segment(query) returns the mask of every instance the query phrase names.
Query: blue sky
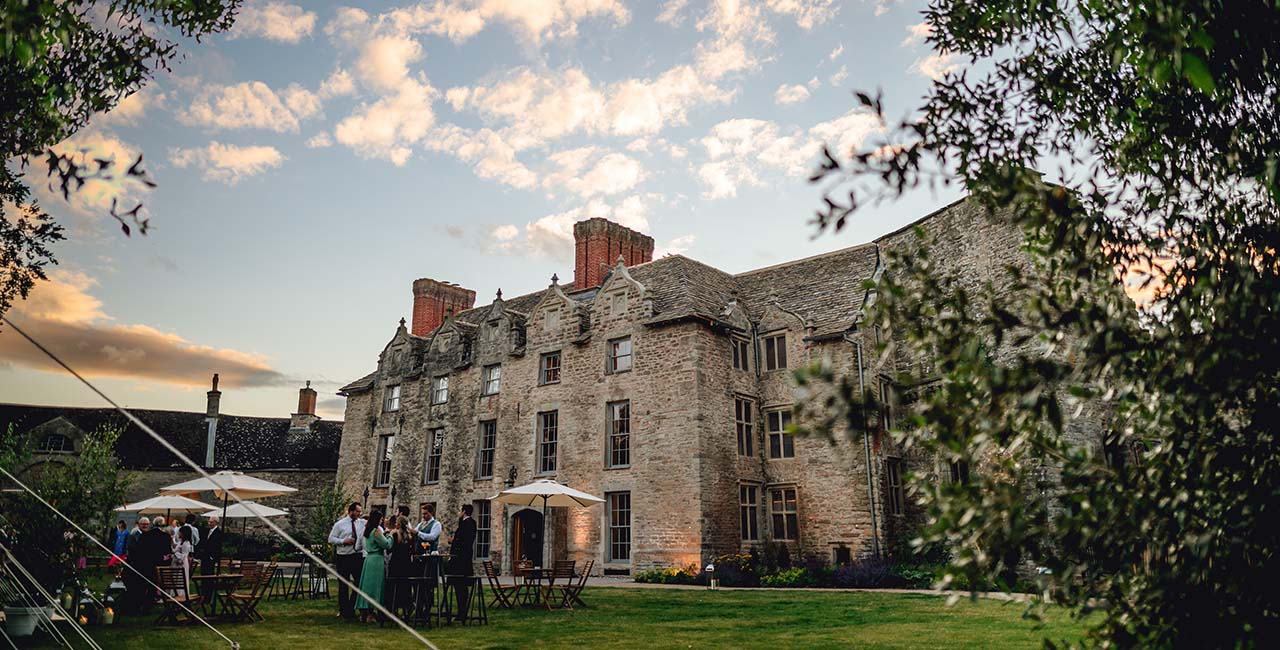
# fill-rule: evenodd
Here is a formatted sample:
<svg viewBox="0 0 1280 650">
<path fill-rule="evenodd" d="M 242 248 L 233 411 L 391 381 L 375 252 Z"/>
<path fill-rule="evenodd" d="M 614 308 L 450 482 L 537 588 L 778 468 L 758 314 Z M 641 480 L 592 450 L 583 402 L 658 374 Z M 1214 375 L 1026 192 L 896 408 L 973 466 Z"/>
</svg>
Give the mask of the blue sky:
<svg viewBox="0 0 1280 650">
<path fill-rule="evenodd" d="M 322 416 L 341 417 L 336 387 L 369 371 L 400 318 L 410 315 L 412 279 L 428 277 L 461 283 L 487 302 L 499 287 L 509 297 L 546 287 L 552 273 L 572 280 L 572 222 L 603 215 L 654 236 L 660 255 L 675 251 L 734 273 L 855 244 L 903 225 L 956 197 L 924 191 L 860 212 L 843 234 L 815 237 L 809 221 L 822 192 L 806 180 L 823 142 L 848 148 L 876 144 L 878 123 L 857 108 L 851 90 L 883 88 L 891 119 L 918 105 L 931 80 L 960 62 L 929 51 L 917 2 L 811 0 L 640 3 L 623 0 L 436 0 L 416 5 L 249 2 L 232 31 L 188 46 L 183 62 L 61 147 L 124 158 L 142 151 L 158 189 L 99 182 L 67 203 L 38 187 L 41 204 L 69 227 L 69 240 L 56 249 L 63 264 L 11 315 L 92 376 L 116 399 L 133 407 L 201 410 L 210 374 L 223 374 L 223 412 L 280 416 L 292 412 L 303 380 L 320 389 Z M 91 394 L 51 368 L 8 331 L 0 333 L 0 401 L 98 406 Z M 116 194 L 144 202 L 154 230 L 146 236 L 123 237 L 105 209 Z"/>
</svg>

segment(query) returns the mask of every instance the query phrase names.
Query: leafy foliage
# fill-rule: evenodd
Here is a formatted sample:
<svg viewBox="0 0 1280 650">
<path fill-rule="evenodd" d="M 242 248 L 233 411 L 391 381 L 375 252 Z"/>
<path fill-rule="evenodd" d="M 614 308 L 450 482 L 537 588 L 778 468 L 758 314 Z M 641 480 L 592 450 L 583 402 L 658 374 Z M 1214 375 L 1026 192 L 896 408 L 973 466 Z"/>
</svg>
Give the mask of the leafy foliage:
<svg viewBox="0 0 1280 650">
<path fill-rule="evenodd" d="M 1025 229 L 1031 264 L 1007 269 L 1006 282 L 968 290 L 926 257 L 892 256 L 870 319 L 903 335 L 895 344 L 934 354 L 941 380 L 936 391 L 920 400 L 899 439 L 951 461 L 975 461 L 970 482 L 915 485 L 931 519 L 920 542 L 946 544 L 952 556 L 946 576 L 954 584 L 1009 584 L 1016 568 L 1045 567 L 1041 597 L 1091 616 L 1087 646 L 1130 648 L 1274 648 L 1280 616 L 1276 582 L 1280 529 L 1273 522 L 1280 485 L 1280 454 L 1277 447 L 1280 341 L 1280 178 L 1280 6 L 1270 1 L 1155 0 L 1140 2 L 933 1 L 927 13 L 933 48 L 971 58 L 971 71 L 937 81 L 914 118 L 887 128 L 883 140 L 845 159 L 832 153 L 814 178 L 841 178 L 817 216 L 818 227 L 840 229 L 857 208 L 923 186 L 958 182 L 993 213 Z M 1085 441 L 1074 426 L 1098 406 L 1110 422 L 1102 441 Z M 883 117 L 882 99 L 861 93 L 858 101 Z M 1054 184 L 1033 169 L 1056 167 Z M 1126 280 L 1140 307 L 1121 292 Z M 845 407 L 861 408 L 856 394 Z"/>
<path fill-rule="evenodd" d="M 8 451 L 21 445 L 11 426 L 5 438 L 4 468 L 20 476 L 23 482 L 67 517 L 89 531 L 107 531 L 115 522 L 113 509 L 124 502 L 124 495 L 134 477 L 120 470 L 114 452 L 115 443 L 123 429 L 118 426 L 104 426 L 84 435 L 77 454 L 52 458 Z M 16 559 L 26 567 L 46 590 L 56 590 L 77 574 L 75 559 L 93 552 L 92 543 L 84 539 L 47 507 L 25 491 L 15 490 L 6 492 L 2 499 L 4 536 Z M 34 462 L 20 472 L 15 470 L 27 460 Z"/>
<path fill-rule="evenodd" d="M 63 153 L 52 147 L 86 126 L 95 114 L 106 112 L 150 80 L 156 70 L 167 70 L 179 52 L 179 39 L 195 39 L 231 27 L 238 0 L 118 0 L 98 2 L 91 0 L 3 0 L 0 10 L 0 122 L 0 237 L 0 315 L 5 312 L 15 297 L 25 298 L 36 279 L 45 279 L 45 266 L 57 262 L 48 246 L 64 238 L 63 231 L 32 199 L 21 172 L 42 160 L 53 191 L 67 197 L 92 179 L 110 180 L 124 176 L 153 187 L 141 161 L 119 161 L 91 158 L 84 152 Z M 114 199 L 110 213 L 127 237 L 134 229 L 145 235 L 150 224 L 140 216 L 141 205 L 119 206 Z"/>
</svg>

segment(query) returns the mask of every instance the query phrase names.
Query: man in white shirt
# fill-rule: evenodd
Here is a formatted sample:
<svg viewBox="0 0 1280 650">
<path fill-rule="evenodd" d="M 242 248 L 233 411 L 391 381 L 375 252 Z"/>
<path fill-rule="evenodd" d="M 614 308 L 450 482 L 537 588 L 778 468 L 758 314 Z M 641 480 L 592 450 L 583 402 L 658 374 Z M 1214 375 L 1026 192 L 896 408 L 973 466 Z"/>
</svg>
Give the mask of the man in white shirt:
<svg viewBox="0 0 1280 650">
<path fill-rule="evenodd" d="M 442 531 L 442 524 L 434 517 L 435 513 L 434 505 L 428 504 L 423 506 L 422 519 L 416 526 L 417 535 L 420 540 L 427 543 L 426 553 L 430 553 L 438 550 L 439 538 Z"/>
<path fill-rule="evenodd" d="M 362 544 L 365 522 L 361 517 L 362 508 L 359 503 L 353 502 L 348 506 L 347 515 L 337 521 L 331 530 L 327 541 L 335 547 L 336 560 L 335 565 L 339 575 L 354 584 L 359 584 L 363 561 Z M 355 620 L 354 606 L 356 598 L 346 584 L 339 580 L 338 598 L 340 610 L 339 615 L 345 619 Z"/>
</svg>

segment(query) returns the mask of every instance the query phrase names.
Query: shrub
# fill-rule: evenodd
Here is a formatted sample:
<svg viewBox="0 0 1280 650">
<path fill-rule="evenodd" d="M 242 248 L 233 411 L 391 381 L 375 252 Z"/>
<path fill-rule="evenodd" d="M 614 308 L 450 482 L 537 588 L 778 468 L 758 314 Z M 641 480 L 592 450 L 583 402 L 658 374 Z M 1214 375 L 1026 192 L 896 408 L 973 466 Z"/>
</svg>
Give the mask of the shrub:
<svg viewBox="0 0 1280 650">
<path fill-rule="evenodd" d="M 717 557 L 713 561 L 715 565 L 715 576 L 723 587 L 760 587 L 760 580 L 757 568 L 757 559 L 755 555 L 730 554 Z"/>
<path fill-rule="evenodd" d="M 816 586 L 816 581 L 806 568 L 794 567 L 789 569 L 782 570 L 776 573 L 763 576 L 759 579 L 762 587 L 784 588 L 807 587 Z"/>
<path fill-rule="evenodd" d="M 633 581 L 641 583 L 664 584 L 680 584 L 684 585 L 705 584 L 705 578 L 700 573 L 695 564 L 681 568 L 653 569 L 637 572 L 633 577 Z"/>
<path fill-rule="evenodd" d="M 893 577 L 891 567 L 886 560 L 867 558 L 835 569 L 832 579 L 833 586 L 843 588 L 867 588 L 886 587 Z"/>
<path fill-rule="evenodd" d="M 939 572 L 937 565 L 908 564 L 892 565 L 891 570 L 893 581 L 903 587 L 921 589 L 931 588 L 936 580 Z"/>
</svg>

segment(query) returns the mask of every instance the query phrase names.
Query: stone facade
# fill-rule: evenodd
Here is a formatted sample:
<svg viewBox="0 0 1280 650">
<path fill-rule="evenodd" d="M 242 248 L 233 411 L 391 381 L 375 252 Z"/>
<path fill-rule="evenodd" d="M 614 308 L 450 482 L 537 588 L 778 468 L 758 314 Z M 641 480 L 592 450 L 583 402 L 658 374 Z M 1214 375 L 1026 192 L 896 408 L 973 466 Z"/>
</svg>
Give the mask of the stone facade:
<svg viewBox="0 0 1280 650">
<path fill-rule="evenodd" d="M 860 326 L 868 281 L 882 271 L 883 249 L 914 245 L 910 227 L 863 245 L 734 276 L 678 255 L 628 266 L 625 255 L 598 281 L 568 291 L 554 279 L 548 289 L 457 313 L 425 336 L 414 336 L 402 323 L 381 353 L 376 371 L 342 388 L 348 399 L 337 478 L 347 493 L 369 491 L 372 507 L 434 503 L 449 530 L 462 503 L 482 504 L 503 488 L 547 477 L 607 499 L 602 507 L 553 509 L 547 522 L 530 509 L 488 504 L 488 553 L 479 555 L 510 571 L 513 553 L 540 559 L 529 531 L 545 534 L 554 557 L 596 562 L 595 572 L 626 573 L 653 567 L 685 566 L 771 542 L 786 545 L 793 555 L 837 561 L 892 549 L 920 518 L 907 502 L 894 508 L 889 463 L 899 463 L 900 472 L 935 467 L 933 459 L 904 456 L 883 433 L 825 438 L 775 436 L 796 403 L 792 371 L 823 359 L 842 377 L 858 378 L 874 391 L 882 382 L 891 396 L 899 358 L 873 359 L 879 333 Z M 979 282 L 995 278 L 1001 264 L 1020 255 L 1020 235 L 1013 226 L 962 200 L 917 222 L 940 237 L 933 255 Z M 549 413 L 556 416 L 555 471 L 549 472 L 539 453 Z M 625 464 L 615 455 L 620 403 L 628 406 Z M 618 340 L 630 341 L 630 368 L 614 368 Z M 547 381 L 548 355 L 556 355 L 557 381 Z M 489 450 L 488 422 L 497 433 Z M 500 384 L 493 383 L 492 368 L 500 368 Z"/>
</svg>

